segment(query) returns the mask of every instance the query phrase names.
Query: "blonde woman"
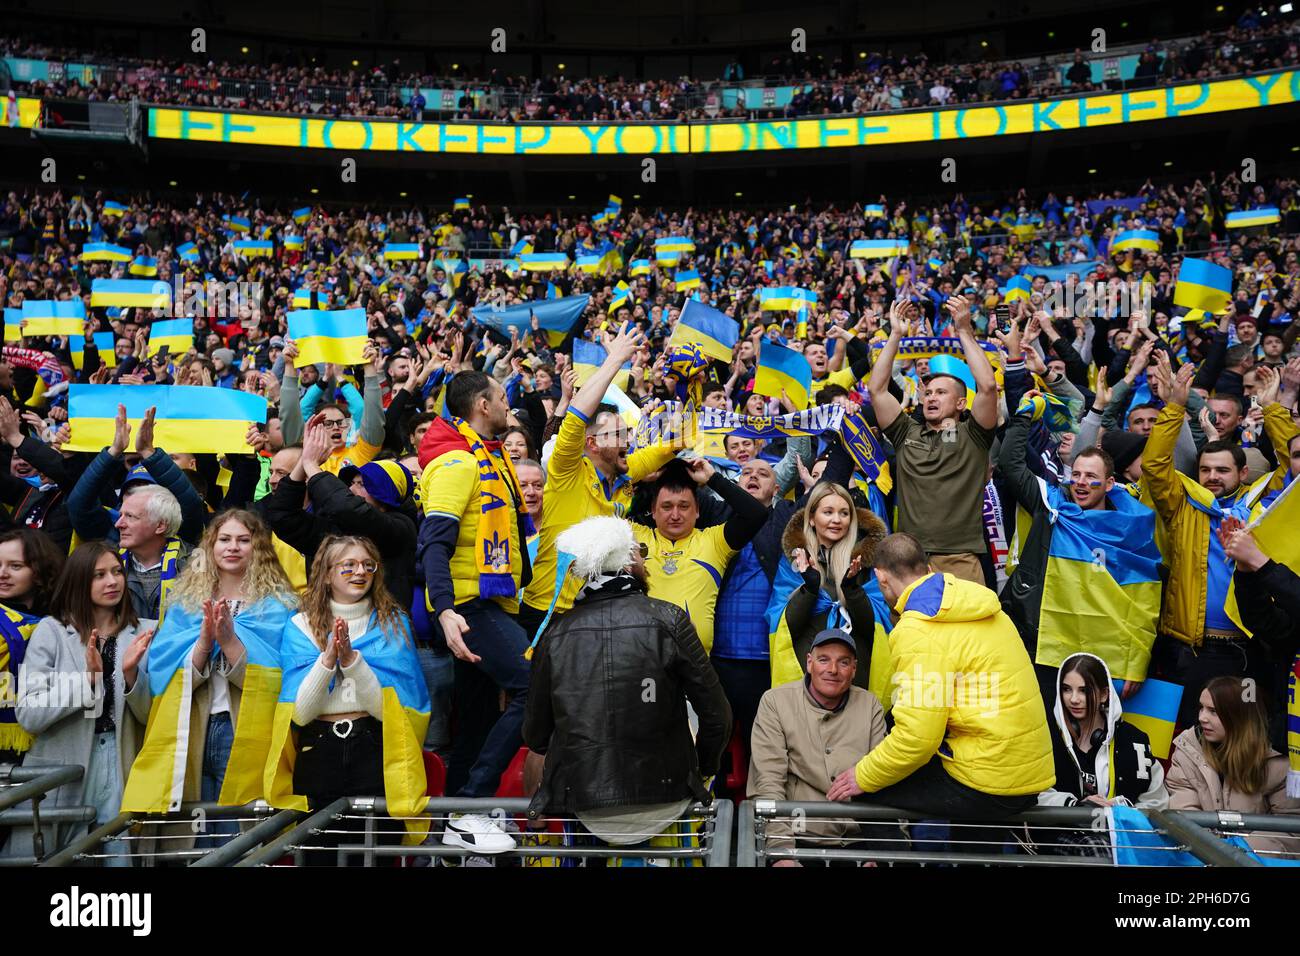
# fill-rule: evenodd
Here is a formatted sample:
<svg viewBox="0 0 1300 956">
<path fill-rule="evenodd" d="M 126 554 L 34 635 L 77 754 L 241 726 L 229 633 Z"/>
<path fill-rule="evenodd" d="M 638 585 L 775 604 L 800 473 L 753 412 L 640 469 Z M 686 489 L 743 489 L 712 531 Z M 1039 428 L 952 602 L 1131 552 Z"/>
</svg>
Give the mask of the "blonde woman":
<svg viewBox="0 0 1300 956">
<path fill-rule="evenodd" d="M 122 804 L 130 812 L 163 812 L 179 810 L 181 803 L 202 800 L 236 806 L 260 798 L 279 681 L 279 644 L 284 625 L 297 607 L 297 596 L 276 557 L 269 530 L 255 513 L 233 508 L 215 516 L 170 594 L 164 621 L 150 647 L 140 679 L 148 680 L 153 700 L 145 743 L 132 769 Z"/>
<path fill-rule="evenodd" d="M 391 816 L 409 816 L 423 809 L 426 787 L 421 750 L 430 711 L 430 700 L 412 638 L 409 617 L 386 588 L 381 558 L 372 540 L 349 536 L 329 536 L 319 547 L 300 611 L 285 624 L 279 650 L 282 676 L 266 784 L 267 798 L 274 806 L 299 809 L 318 808 L 341 797 L 385 795 Z M 308 854 L 308 862 L 332 862 L 326 854 Z"/>
<path fill-rule="evenodd" d="M 883 522 L 869 510 L 855 507 L 848 490 L 834 483 L 820 483 L 809 495 L 806 505 L 792 516 L 783 535 L 782 547 L 785 558 L 779 566 L 768 611 L 773 687 L 803 677 L 811 641 L 822 629 L 839 628 L 850 632 L 856 638 L 858 663 L 855 685 L 868 688 L 872 671 L 881 672 L 881 660 L 872 667 L 877 619 L 888 628 L 890 615 L 869 573 L 875 546 L 887 534 Z"/>
</svg>

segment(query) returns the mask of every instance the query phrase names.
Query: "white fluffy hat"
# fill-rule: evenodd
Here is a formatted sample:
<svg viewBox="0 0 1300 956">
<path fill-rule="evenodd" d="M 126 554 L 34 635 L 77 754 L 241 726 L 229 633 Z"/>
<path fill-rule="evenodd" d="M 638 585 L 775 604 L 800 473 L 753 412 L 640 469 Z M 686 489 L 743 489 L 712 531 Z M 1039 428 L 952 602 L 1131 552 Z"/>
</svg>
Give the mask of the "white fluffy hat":
<svg viewBox="0 0 1300 956">
<path fill-rule="evenodd" d="M 630 564 L 632 552 L 637 545 L 631 525 L 628 521 L 610 516 L 594 516 L 586 519 L 560 533 L 556 541 L 558 550 L 574 556 L 569 571 L 581 579 L 591 581 L 602 575 L 616 574 Z"/>
</svg>

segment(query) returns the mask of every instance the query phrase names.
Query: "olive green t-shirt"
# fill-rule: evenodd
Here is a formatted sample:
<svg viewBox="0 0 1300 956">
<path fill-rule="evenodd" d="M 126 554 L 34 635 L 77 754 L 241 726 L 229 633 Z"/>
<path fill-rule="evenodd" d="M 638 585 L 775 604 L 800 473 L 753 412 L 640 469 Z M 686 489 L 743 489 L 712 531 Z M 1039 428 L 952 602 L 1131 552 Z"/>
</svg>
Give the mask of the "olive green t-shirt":
<svg viewBox="0 0 1300 956">
<path fill-rule="evenodd" d="M 983 553 L 987 550 L 983 520 L 983 492 L 988 480 L 990 453 L 994 432 L 981 426 L 969 414 L 949 431 L 930 429 L 907 414 L 902 413 L 883 431 L 895 449 L 896 530 L 913 534 L 929 554 Z"/>
</svg>

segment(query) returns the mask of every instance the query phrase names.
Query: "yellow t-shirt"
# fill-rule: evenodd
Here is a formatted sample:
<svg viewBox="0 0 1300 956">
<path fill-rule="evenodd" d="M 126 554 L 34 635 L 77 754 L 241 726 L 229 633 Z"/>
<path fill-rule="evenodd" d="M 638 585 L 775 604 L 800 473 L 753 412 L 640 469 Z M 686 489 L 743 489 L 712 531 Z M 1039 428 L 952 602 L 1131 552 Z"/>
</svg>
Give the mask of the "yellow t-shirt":
<svg viewBox="0 0 1300 956">
<path fill-rule="evenodd" d="M 301 593 L 306 589 L 307 578 L 305 556 L 282 540 L 276 535 L 272 533 L 272 544 L 280 564 L 295 590 Z"/>
<path fill-rule="evenodd" d="M 350 465 L 359 467 L 374 460 L 381 450 L 381 445 L 372 445 L 359 437 L 356 442 L 350 446 L 346 446 L 331 454 L 321 465 L 321 470 L 336 476 L 343 467 Z"/>
<path fill-rule="evenodd" d="M 650 597 L 666 601 L 683 609 L 690 616 L 707 654 L 711 650 L 714 634 L 714 615 L 719 591 L 728 562 L 737 552 L 726 543 L 723 525 L 696 530 L 681 540 L 673 542 L 659 534 L 655 528 L 634 524 L 634 534 L 638 542 L 648 546 L 649 552 L 646 562 L 649 573 L 648 592 Z"/>
<path fill-rule="evenodd" d="M 474 454 L 466 449 L 446 452 L 430 461 L 423 471 L 420 481 L 420 497 L 426 519 L 437 516 L 447 517 L 459 522 L 456 546 L 450 558 L 450 570 L 454 591 L 454 603 L 458 605 L 479 596 L 479 573 L 477 565 L 478 527 L 480 516 L 480 486 L 478 465 Z M 509 522 L 509 551 L 517 594 L 522 571 L 518 523 L 512 516 Z M 513 596 L 492 598 L 505 610 L 514 614 L 518 609 L 518 599 Z"/>
</svg>

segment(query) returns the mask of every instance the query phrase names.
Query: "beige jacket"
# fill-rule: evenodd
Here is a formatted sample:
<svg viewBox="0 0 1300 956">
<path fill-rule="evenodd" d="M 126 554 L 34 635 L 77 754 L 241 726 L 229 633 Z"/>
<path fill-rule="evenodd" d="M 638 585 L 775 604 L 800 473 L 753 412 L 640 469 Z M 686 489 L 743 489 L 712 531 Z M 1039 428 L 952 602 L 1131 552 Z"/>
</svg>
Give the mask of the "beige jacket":
<svg viewBox="0 0 1300 956">
<path fill-rule="evenodd" d="M 1248 794 L 1228 786 L 1206 760 L 1194 727 L 1185 730 L 1175 739 L 1170 766 L 1165 782 L 1170 795 L 1169 808 L 1175 810 L 1232 811 L 1245 814 L 1300 814 L 1300 800 L 1286 796 L 1287 757 L 1274 751 L 1269 752 L 1265 782 L 1259 793 Z M 1300 836 L 1272 836 L 1256 832 L 1245 835 L 1248 843 L 1258 852 L 1300 854 Z"/>
<path fill-rule="evenodd" d="M 792 801 L 824 802 L 835 777 L 855 764 L 887 736 L 883 709 L 875 694 L 856 686 L 851 688 L 849 698 L 838 712 L 828 712 L 812 700 L 801 678 L 768 690 L 761 699 L 751 736 L 751 760 L 747 789 L 747 797 Z M 767 831 L 769 848 L 793 848 L 797 827 L 810 837 L 839 838 L 856 829 L 853 825 L 828 821 L 771 822 Z M 818 839 L 816 845 L 835 845 Z"/>
</svg>

